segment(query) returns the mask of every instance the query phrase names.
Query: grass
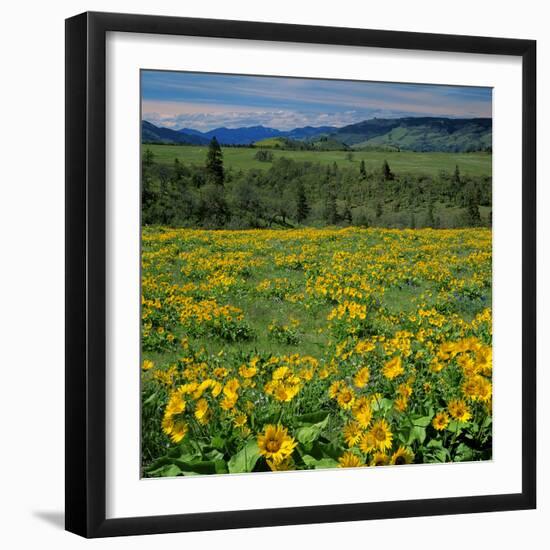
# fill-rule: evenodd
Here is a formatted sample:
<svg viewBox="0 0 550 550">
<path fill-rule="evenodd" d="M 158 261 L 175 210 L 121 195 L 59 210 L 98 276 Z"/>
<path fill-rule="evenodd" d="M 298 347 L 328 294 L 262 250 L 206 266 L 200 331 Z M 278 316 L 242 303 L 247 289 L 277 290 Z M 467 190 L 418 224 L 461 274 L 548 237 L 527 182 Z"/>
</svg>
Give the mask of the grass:
<svg viewBox="0 0 550 550">
<path fill-rule="evenodd" d="M 283 151 L 276 149 L 266 149 L 272 151 L 275 159 L 283 156 L 296 161 L 306 161 L 328 165 L 335 162 L 342 166 L 354 166 L 358 171 L 360 162 L 364 160 L 367 169 L 379 169 L 385 159 L 395 173 L 421 174 L 435 176 L 441 171 L 453 172 L 457 164 L 462 175 L 481 176 L 492 174 L 492 155 L 488 153 L 436 153 L 398 152 L 362 151 L 353 152 L 353 157 L 351 161 L 347 159 L 348 151 Z M 150 149 L 154 153 L 156 162 L 163 164 L 172 164 L 175 158 L 187 164 L 203 165 L 207 150 L 207 146 L 149 145 L 142 145 L 142 150 Z M 223 148 L 225 167 L 237 170 L 247 170 L 252 168 L 265 170 L 270 167 L 272 163 L 259 161 L 254 158 L 258 148 Z"/>
</svg>

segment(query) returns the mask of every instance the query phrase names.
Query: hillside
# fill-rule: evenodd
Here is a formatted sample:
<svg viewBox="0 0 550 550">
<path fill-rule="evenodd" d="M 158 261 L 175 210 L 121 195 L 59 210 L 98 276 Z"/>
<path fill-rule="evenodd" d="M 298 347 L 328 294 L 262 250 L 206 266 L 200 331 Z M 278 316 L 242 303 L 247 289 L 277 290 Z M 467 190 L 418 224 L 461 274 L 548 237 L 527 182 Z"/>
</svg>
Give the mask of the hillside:
<svg viewBox="0 0 550 550">
<path fill-rule="evenodd" d="M 248 127 L 234 128 L 221 127 L 205 132 L 189 128 L 184 128 L 177 131 L 156 126 L 148 122 L 143 121 L 142 138 L 143 143 L 188 144 L 205 145 L 214 137 L 223 145 L 274 147 L 284 149 L 334 150 L 397 151 L 463 153 L 479 151 L 492 151 L 492 119 L 488 118 L 454 119 L 441 117 L 405 117 L 407 118 L 385 119 L 374 118 L 339 128 L 329 126 L 315 127 L 308 126 L 285 131 L 260 125 Z"/>
<path fill-rule="evenodd" d="M 490 150 L 492 143 L 492 120 L 488 118 L 466 119 L 459 119 L 424 117 L 409 117 L 397 119 L 371 119 L 341 128 L 330 136 L 356 149 L 385 146 L 401 150 L 424 152 L 468 152 L 486 150 Z"/>
<path fill-rule="evenodd" d="M 194 135 L 183 132 L 179 132 L 168 128 L 160 127 L 154 125 L 146 121 L 142 121 L 142 143 L 153 143 L 176 144 L 201 145 L 207 144 L 210 140 L 199 135 Z"/>
</svg>

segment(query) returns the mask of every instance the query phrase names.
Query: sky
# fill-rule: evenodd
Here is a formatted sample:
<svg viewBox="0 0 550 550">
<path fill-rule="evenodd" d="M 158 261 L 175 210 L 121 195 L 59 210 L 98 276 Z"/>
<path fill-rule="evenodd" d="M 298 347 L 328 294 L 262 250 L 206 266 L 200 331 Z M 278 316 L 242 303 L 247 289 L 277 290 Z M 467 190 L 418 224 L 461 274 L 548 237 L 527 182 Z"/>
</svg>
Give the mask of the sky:
<svg viewBox="0 0 550 550">
<path fill-rule="evenodd" d="M 342 126 L 373 118 L 392 118 L 408 116 L 440 116 L 456 118 L 492 117 L 492 90 L 488 88 L 376 82 L 309 79 L 158 71 L 145 71 L 141 72 L 142 118 L 156 125 L 174 129 L 189 128 L 205 131 L 220 127 L 232 128 L 261 125 L 282 130 L 306 126 Z"/>
</svg>

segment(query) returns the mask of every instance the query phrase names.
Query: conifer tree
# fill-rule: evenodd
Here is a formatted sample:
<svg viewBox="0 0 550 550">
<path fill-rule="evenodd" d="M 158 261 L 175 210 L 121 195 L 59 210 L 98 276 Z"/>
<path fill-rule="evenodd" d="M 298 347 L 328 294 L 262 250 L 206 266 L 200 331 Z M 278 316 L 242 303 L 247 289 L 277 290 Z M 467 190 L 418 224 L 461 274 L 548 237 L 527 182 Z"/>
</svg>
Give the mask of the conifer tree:
<svg viewBox="0 0 550 550">
<path fill-rule="evenodd" d="M 309 215 L 310 209 L 305 192 L 304 186 L 301 182 L 298 187 L 297 196 L 297 221 L 300 223 L 306 219 Z"/>
<path fill-rule="evenodd" d="M 349 225 L 351 225 L 353 221 L 353 218 L 351 208 L 349 201 L 346 201 L 346 202 L 342 216 L 343 221 Z"/>
<path fill-rule="evenodd" d="M 215 136 L 213 137 L 210 143 L 206 160 L 206 169 L 208 181 L 222 186 L 224 182 L 224 177 L 223 156 L 221 148 Z"/>
<path fill-rule="evenodd" d="M 333 225 L 337 223 L 339 219 L 337 209 L 336 196 L 331 189 L 327 197 L 326 208 L 326 219 L 327 223 Z"/>
<path fill-rule="evenodd" d="M 385 159 L 382 168 L 382 172 L 383 178 L 385 181 L 392 180 L 394 177 L 393 173 L 392 173 L 388 163 Z"/>
<path fill-rule="evenodd" d="M 364 160 L 361 160 L 360 167 L 360 175 L 362 179 L 366 178 L 366 169 Z"/>
</svg>

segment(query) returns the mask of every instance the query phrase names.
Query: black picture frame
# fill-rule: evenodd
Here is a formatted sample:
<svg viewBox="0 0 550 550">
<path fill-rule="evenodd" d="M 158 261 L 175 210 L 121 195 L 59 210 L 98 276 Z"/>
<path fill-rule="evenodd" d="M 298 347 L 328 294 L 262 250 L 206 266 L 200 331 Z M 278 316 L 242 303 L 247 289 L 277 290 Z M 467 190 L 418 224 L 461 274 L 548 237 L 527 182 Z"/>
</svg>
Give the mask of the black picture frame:
<svg viewBox="0 0 550 550">
<path fill-rule="evenodd" d="M 99 537 L 268 526 L 512 510 L 531 509 L 536 507 L 536 100 L 536 41 L 528 40 L 249 22 L 105 13 L 84 13 L 66 20 L 66 530 L 85 537 Z M 516 56 L 522 59 L 523 120 L 522 125 L 522 423 L 522 492 L 514 494 L 301 507 L 106 519 L 106 411 L 106 229 L 105 148 L 106 126 L 105 94 L 106 86 L 106 35 L 108 31 L 357 46 L 427 51 L 459 52 Z"/>
</svg>

